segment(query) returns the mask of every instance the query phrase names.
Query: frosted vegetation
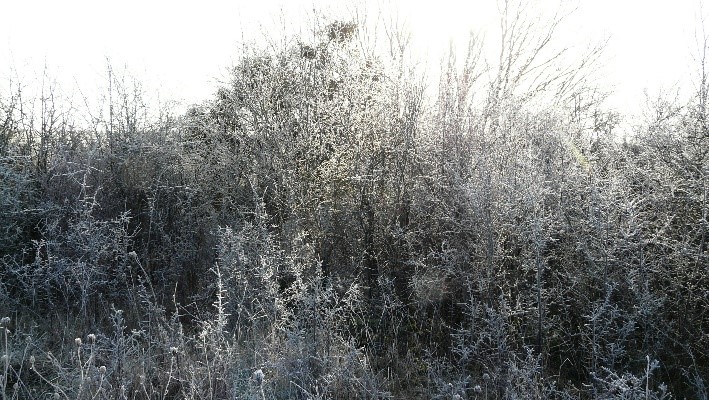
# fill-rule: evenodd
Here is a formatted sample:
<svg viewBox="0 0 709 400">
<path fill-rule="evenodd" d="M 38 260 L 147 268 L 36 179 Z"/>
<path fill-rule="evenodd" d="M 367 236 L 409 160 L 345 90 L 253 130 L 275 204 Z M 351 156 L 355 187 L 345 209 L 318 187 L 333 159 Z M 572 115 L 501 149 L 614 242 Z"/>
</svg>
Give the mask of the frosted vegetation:
<svg viewBox="0 0 709 400">
<path fill-rule="evenodd" d="M 540 20 L 511 2 L 501 8 L 501 36 L 488 38 L 500 52 L 493 60 L 483 56 L 485 41 L 473 35 L 466 49 L 450 54 L 435 82 L 422 74 L 408 50 L 409 37 L 397 25 L 378 30 L 355 18 L 315 21 L 308 37 L 271 38 L 270 45 L 243 47 L 226 83 L 210 98 L 180 114 L 166 105 L 150 109 L 140 83 L 109 65 L 104 105 L 96 108 L 63 102 L 58 85 L 46 75 L 38 93 L 29 93 L 15 80 L 0 95 L 0 393 L 1 399 L 352 399 L 407 398 L 444 399 L 707 399 L 709 380 L 709 255 L 708 220 L 709 132 L 704 58 L 699 56 L 697 89 L 691 98 L 650 99 L 643 122 L 627 136 L 617 130 L 624 116 L 606 108 L 592 75 L 600 48 L 571 60 L 553 44 L 560 19 Z"/>
</svg>

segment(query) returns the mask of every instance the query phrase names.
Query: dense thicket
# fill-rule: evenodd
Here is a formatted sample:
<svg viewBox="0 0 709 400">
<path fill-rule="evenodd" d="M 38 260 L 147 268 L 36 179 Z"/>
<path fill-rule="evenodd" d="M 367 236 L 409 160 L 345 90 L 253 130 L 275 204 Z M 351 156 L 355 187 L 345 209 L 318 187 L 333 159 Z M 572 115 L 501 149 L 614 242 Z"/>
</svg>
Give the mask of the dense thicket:
<svg viewBox="0 0 709 400">
<path fill-rule="evenodd" d="M 165 109 L 147 110 L 140 85 L 110 72 L 108 104 L 80 125 L 77 112 L 58 101 L 52 84 L 31 100 L 17 86 L 0 95 L 0 287 L 1 342 L 0 392 L 4 398 L 157 398 L 706 398 L 709 369 L 709 278 L 707 178 L 709 171 L 705 81 L 694 98 L 681 105 L 661 99 L 651 105 L 645 123 L 623 139 L 614 134 L 620 115 L 605 110 L 587 76 L 596 51 L 566 65 L 552 41 L 559 19 L 545 24 L 504 2 L 499 66 L 483 63 L 481 42 L 473 37 L 460 63 L 452 53 L 442 69 L 435 99 L 406 57 L 407 36 L 388 30 L 386 51 L 374 50 L 367 27 L 358 21 L 323 24 L 310 41 L 301 38 L 243 53 L 214 97 L 178 116 Z"/>
</svg>

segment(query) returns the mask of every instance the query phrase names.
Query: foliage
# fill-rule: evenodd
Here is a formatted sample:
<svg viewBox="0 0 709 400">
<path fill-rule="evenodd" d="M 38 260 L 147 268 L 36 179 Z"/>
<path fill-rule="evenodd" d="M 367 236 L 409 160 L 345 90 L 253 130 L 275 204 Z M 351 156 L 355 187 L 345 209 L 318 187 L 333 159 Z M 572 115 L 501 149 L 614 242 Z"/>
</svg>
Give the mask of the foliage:
<svg viewBox="0 0 709 400">
<path fill-rule="evenodd" d="M 79 128 L 70 109 L 62 108 L 56 84 L 45 76 L 47 91 L 31 101 L 14 90 L 0 100 L 0 393 L 3 398 L 151 399 L 186 398 L 560 398 L 707 398 L 709 284 L 707 175 L 706 88 L 684 103 L 662 99 L 650 104 L 645 122 L 631 137 L 616 136 L 620 115 L 605 108 L 588 75 L 601 50 L 595 49 L 571 63 L 553 45 L 562 18 L 536 18 L 527 2 L 502 1 L 499 63 L 486 60 L 483 39 L 473 35 L 464 54 L 449 54 L 434 93 L 406 56 L 407 34 L 389 25 L 385 41 L 363 20 L 315 21 L 312 37 L 287 38 L 266 48 L 246 47 L 215 96 L 175 117 L 168 107 L 149 110 L 141 84 L 108 67 L 108 101 Z M 38 105 L 36 114 L 18 112 L 24 101 Z M 389 43 L 383 52 L 371 40 Z"/>
</svg>

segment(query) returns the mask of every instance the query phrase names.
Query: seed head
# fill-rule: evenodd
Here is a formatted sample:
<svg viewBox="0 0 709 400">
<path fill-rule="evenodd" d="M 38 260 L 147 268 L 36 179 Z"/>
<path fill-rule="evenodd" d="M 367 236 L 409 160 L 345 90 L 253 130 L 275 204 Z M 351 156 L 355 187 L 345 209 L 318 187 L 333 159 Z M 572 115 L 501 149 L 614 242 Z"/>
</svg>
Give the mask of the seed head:
<svg viewBox="0 0 709 400">
<path fill-rule="evenodd" d="M 4 318 L 0 319 L 0 327 L 3 327 L 9 325 L 10 321 L 10 318 L 8 317 L 2 317 Z"/>
<path fill-rule="evenodd" d="M 473 389 L 475 393 L 481 393 L 482 391 L 482 389 L 480 385 L 476 385 Z"/>
<path fill-rule="evenodd" d="M 93 334 L 89 334 L 88 337 L 89 341 L 91 344 L 95 344 L 96 340 L 96 335 L 92 333 Z"/>
<path fill-rule="evenodd" d="M 81 338 L 77 338 L 79 337 L 75 338 L 75 343 L 77 346 L 81 346 L 82 345 L 82 341 Z"/>
<path fill-rule="evenodd" d="M 176 356 L 177 355 L 178 351 L 177 347 L 170 347 L 170 351 L 173 356 Z"/>
<path fill-rule="evenodd" d="M 34 368 L 35 360 L 35 356 L 33 355 L 31 355 L 29 360 L 32 367 L 33 368 Z"/>
<path fill-rule="evenodd" d="M 99 368 L 99 372 L 101 375 L 105 375 L 106 371 L 106 367 L 103 365 L 102 364 Z"/>
<path fill-rule="evenodd" d="M 482 377 L 483 379 L 483 380 L 487 381 L 490 380 L 490 375 L 488 373 L 484 373 Z"/>
</svg>

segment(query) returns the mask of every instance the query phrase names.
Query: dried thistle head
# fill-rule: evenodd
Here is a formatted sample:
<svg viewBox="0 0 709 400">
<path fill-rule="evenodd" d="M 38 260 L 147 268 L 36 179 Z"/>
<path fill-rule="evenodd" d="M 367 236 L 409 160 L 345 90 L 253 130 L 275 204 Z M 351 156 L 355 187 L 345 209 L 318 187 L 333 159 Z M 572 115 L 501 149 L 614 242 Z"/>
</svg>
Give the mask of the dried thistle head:
<svg viewBox="0 0 709 400">
<path fill-rule="evenodd" d="M 10 319 L 9 317 L 2 317 L 4 318 L 0 319 L 0 327 L 4 327 L 9 325 L 11 320 Z"/>
<path fill-rule="evenodd" d="M 99 368 L 99 372 L 101 375 L 105 375 L 106 371 L 106 367 L 103 365 L 102 364 Z"/>
<path fill-rule="evenodd" d="M 76 346 L 79 347 L 82 345 L 82 342 L 81 338 L 77 337 L 74 342 L 75 342 Z"/>
<path fill-rule="evenodd" d="M 96 335 L 92 333 L 93 334 L 89 334 L 88 337 L 89 343 L 94 344 L 95 344 L 96 340 Z"/>
</svg>

